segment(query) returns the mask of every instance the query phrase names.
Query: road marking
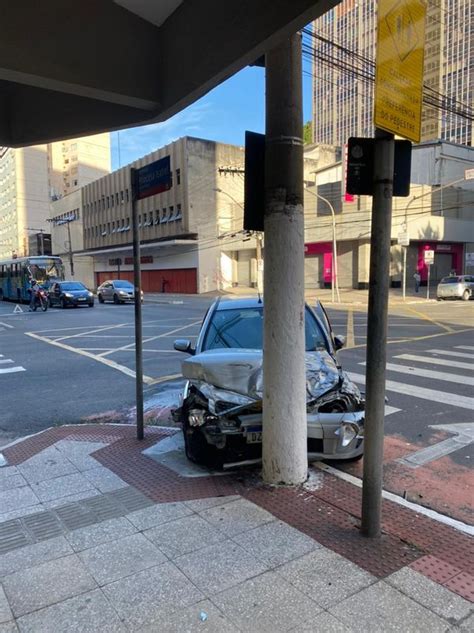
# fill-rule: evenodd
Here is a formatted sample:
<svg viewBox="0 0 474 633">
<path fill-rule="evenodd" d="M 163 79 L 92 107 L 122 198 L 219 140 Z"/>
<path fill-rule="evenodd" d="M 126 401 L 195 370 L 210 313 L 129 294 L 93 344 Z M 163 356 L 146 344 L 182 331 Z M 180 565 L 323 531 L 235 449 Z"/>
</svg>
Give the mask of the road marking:
<svg viewBox="0 0 474 633">
<path fill-rule="evenodd" d="M 461 424 L 441 425 L 430 425 L 430 428 L 442 430 L 454 434 L 454 436 L 406 456 L 397 460 L 399 462 L 412 468 L 417 468 L 438 459 L 467 446 L 474 442 L 474 423 L 459 423 Z"/>
<path fill-rule="evenodd" d="M 151 337 L 144 338 L 142 342 L 144 344 L 157 339 L 165 337 L 183 330 L 188 329 L 193 326 L 201 323 L 201 320 L 189 324 L 174 329 L 165 333 Z M 135 346 L 134 341 L 133 343 L 105 352 L 99 355 L 102 357 L 121 351 L 126 350 Z"/>
<path fill-rule="evenodd" d="M 457 349 L 463 349 L 470 350 L 474 350 L 474 346 L 464 345 L 459 345 L 454 347 Z"/>
<path fill-rule="evenodd" d="M 4 322 L 0 322 L 0 326 L 2 326 L 6 328 L 14 329 L 14 326 L 11 325 Z"/>
<path fill-rule="evenodd" d="M 474 378 L 467 376 L 447 373 L 410 366 L 393 364 L 394 363 L 387 363 L 386 366 L 387 370 L 416 376 L 460 384 L 464 384 L 474 386 Z M 361 362 L 359 365 L 365 366 L 367 362 Z"/>
<path fill-rule="evenodd" d="M 154 385 L 172 380 L 180 378 L 182 378 L 182 374 L 171 374 L 173 375 L 169 375 L 160 377 L 154 379 L 148 384 L 153 385 Z"/>
<path fill-rule="evenodd" d="M 78 354 L 94 360 L 106 365 L 111 368 L 119 371 L 130 377 L 135 378 L 135 371 L 127 367 L 99 355 L 96 355 L 82 349 L 73 347 L 61 342 L 45 337 L 40 336 L 33 332 L 27 332 L 26 335 L 36 339 L 61 348 Z M 145 375 L 144 374 L 143 379 L 144 384 L 153 384 L 153 378 Z"/>
<path fill-rule="evenodd" d="M 0 359 L 0 364 L 12 363 L 14 361 L 11 359 Z"/>
<path fill-rule="evenodd" d="M 385 405 L 385 409 L 384 411 L 385 417 L 389 416 L 390 415 L 401 411 L 401 409 L 387 405 Z"/>
<path fill-rule="evenodd" d="M 429 349 L 431 350 L 427 350 L 427 352 L 432 353 L 441 354 L 443 355 L 456 357 L 463 358 L 474 359 L 474 354 L 471 354 L 463 352 L 455 352 L 446 350 L 438 349 Z"/>
<path fill-rule="evenodd" d="M 460 521 L 439 513 L 431 509 L 409 501 L 389 491 L 383 490 L 382 497 L 396 503 L 401 506 L 411 509 L 417 513 L 428 517 L 438 522 L 449 526 L 464 533 L 474 536 L 474 527 Z M 311 464 L 318 468 L 333 475 L 338 478 L 356 486 L 362 489 L 362 480 L 348 473 L 339 470 L 334 467 L 322 462 L 314 462 Z"/>
<path fill-rule="evenodd" d="M 473 363 L 468 363 L 457 361 L 440 358 L 434 358 L 416 355 L 408 354 L 400 354 L 402 355 L 397 355 L 393 358 L 399 359 L 425 363 L 445 366 L 453 368 L 473 370 L 474 368 Z"/>
<path fill-rule="evenodd" d="M 354 319 L 353 308 L 349 308 L 347 315 L 347 328 L 346 347 L 351 348 L 355 345 L 354 334 Z"/>
<path fill-rule="evenodd" d="M 54 339 L 58 341 L 75 338 L 80 338 L 86 335 L 90 335 L 99 332 L 101 332 L 122 327 L 123 324 L 117 324 L 119 325 L 106 326 L 102 326 L 99 328 L 91 330 L 86 330 L 85 332 L 81 332 L 73 335 L 69 335 L 62 337 Z"/>
<path fill-rule="evenodd" d="M 474 410 L 474 398 L 459 395 L 447 392 L 429 389 L 413 385 L 387 380 L 386 383 L 386 390 L 414 397 L 470 410 Z M 347 372 L 351 380 L 357 383 L 365 384 L 365 376 L 361 374 L 351 372 Z"/>
<path fill-rule="evenodd" d="M 26 371 L 24 367 L 20 366 L 15 366 L 17 367 L 4 368 L 0 368 L 0 374 L 4 374 L 15 373 L 19 372 Z"/>
<path fill-rule="evenodd" d="M 406 307 L 405 309 L 417 315 L 421 318 L 423 319 L 431 322 L 440 328 L 445 330 L 448 332 L 454 332 L 454 331 L 451 327 L 444 324 L 434 319 L 423 313 L 418 311 L 413 308 Z"/>
</svg>

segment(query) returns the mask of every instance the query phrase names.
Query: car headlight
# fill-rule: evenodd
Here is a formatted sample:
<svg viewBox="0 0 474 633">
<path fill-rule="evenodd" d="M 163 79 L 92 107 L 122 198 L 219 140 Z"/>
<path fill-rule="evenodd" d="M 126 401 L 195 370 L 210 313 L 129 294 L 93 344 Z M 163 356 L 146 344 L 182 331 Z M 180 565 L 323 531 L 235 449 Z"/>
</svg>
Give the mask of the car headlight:
<svg viewBox="0 0 474 633">
<path fill-rule="evenodd" d="M 361 431 L 359 426 L 355 424 L 349 423 L 342 423 L 340 427 L 336 430 L 336 434 L 340 436 L 340 442 L 342 447 L 347 447 L 356 437 L 361 435 Z"/>
<path fill-rule="evenodd" d="M 93 295 L 93 293 L 89 291 L 88 294 L 89 297 L 92 297 Z"/>
<path fill-rule="evenodd" d="M 197 427 L 202 426 L 205 422 L 205 411 L 201 409 L 191 409 L 188 414 L 189 425 L 193 427 Z"/>
<path fill-rule="evenodd" d="M 120 295 L 124 295 L 128 296 L 128 293 L 126 291 L 120 290 L 119 293 Z"/>
<path fill-rule="evenodd" d="M 64 296 L 67 298 L 73 298 L 73 295 L 69 293 L 65 293 Z"/>
</svg>

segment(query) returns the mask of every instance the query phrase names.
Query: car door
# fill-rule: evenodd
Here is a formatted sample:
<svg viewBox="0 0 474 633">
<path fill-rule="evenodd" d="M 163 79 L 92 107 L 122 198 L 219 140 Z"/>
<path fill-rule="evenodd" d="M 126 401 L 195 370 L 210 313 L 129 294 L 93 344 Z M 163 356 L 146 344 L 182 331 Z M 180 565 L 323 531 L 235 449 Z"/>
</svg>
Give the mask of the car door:
<svg viewBox="0 0 474 633">
<path fill-rule="evenodd" d="M 51 303 L 55 305 L 59 304 L 60 300 L 60 295 L 61 291 L 59 283 L 55 283 L 52 288 L 52 290 L 50 294 L 51 298 Z"/>
<path fill-rule="evenodd" d="M 111 284 L 110 282 L 106 282 L 103 284 L 102 291 L 102 295 L 105 301 L 106 300 L 110 300 L 111 298 Z"/>
</svg>

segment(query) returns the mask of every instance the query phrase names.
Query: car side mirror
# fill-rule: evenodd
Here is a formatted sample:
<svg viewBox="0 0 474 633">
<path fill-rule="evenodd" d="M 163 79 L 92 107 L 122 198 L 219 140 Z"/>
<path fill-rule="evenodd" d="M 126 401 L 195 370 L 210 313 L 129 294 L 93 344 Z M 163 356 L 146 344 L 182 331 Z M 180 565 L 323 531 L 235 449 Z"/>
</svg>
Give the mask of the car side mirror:
<svg viewBox="0 0 474 633">
<path fill-rule="evenodd" d="M 190 340 L 186 339 L 178 339 L 174 341 L 174 350 L 194 355 L 196 350 L 192 348 L 192 345 Z"/>
<path fill-rule="evenodd" d="M 346 342 L 345 336 L 341 335 L 335 335 L 333 341 L 334 339 L 334 344 L 336 351 L 340 350 L 341 349 L 345 346 Z"/>
</svg>

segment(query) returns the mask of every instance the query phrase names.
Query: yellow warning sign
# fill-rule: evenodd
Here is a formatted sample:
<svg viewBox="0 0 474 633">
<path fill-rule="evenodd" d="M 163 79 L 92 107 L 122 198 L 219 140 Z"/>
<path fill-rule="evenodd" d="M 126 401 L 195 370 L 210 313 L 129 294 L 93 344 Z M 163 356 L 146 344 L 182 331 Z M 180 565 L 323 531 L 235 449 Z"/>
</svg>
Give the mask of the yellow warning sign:
<svg viewBox="0 0 474 633">
<path fill-rule="evenodd" d="M 375 109 L 374 118 L 375 126 L 418 143 L 421 136 L 421 120 L 423 89 L 423 74 L 426 8 L 424 0 L 378 0 L 378 20 L 375 95 Z"/>
</svg>

